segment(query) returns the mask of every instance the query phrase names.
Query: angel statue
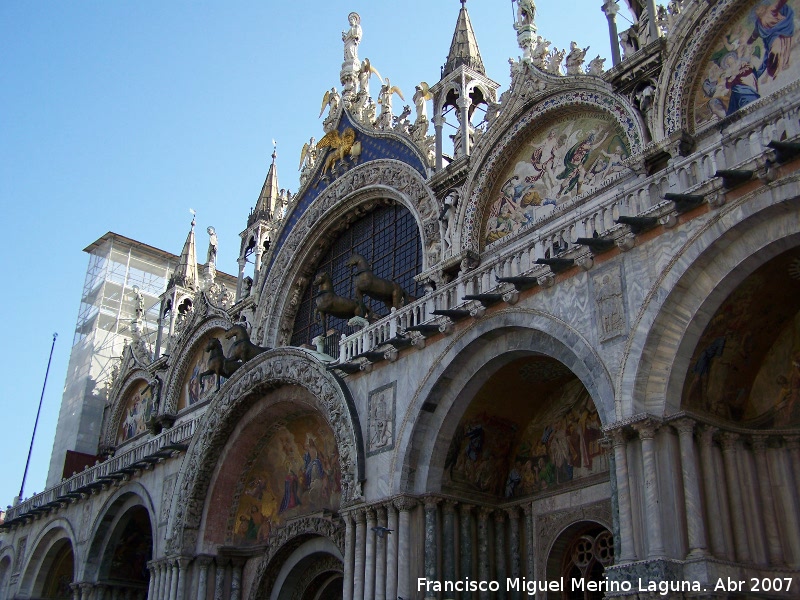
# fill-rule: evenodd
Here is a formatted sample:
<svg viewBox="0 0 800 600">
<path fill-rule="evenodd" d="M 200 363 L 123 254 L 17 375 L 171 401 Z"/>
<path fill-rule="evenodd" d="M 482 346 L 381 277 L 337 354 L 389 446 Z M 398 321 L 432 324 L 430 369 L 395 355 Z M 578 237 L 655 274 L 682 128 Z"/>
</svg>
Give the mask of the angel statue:
<svg viewBox="0 0 800 600">
<path fill-rule="evenodd" d="M 391 129 L 392 125 L 392 94 L 397 94 L 404 101 L 404 97 L 400 89 L 396 86 L 391 86 L 389 79 L 387 77 L 383 85 L 382 85 L 378 101 L 381 106 L 381 110 L 376 125 L 380 129 Z"/>
<path fill-rule="evenodd" d="M 427 121 L 428 119 L 426 102 L 433 97 L 429 90 L 429 85 L 424 81 L 416 86 L 414 96 L 413 94 L 413 99 L 416 109 L 416 122 Z"/>
<path fill-rule="evenodd" d="M 363 95 L 369 98 L 369 81 L 372 74 L 374 73 L 382 83 L 382 78 L 378 71 L 372 66 L 368 58 L 365 58 L 362 62 L 358 73 L 359 91 L 359 95 Z"/>
<path fill-rule="evenodd" d="M 549 56 L 549 61 L 547 69 L 549 73 L 560 75 L 561 73 L 561 62 L 563 61 L 566 54 L 566 49 L 562 50 L 558 50 L 555 46 L 553 50 Z"/>
<path fill-rule="evenodd" d="M 328 91 L 326 91 L 322 101 L 320 116 L 322 116 L 326 106 L 331 107 L 327 117 L 323 120 L 323 129 L 327 132 L 331 130 L 335 125 L 335 119 L 336 119 L 341 99 L 335 87 L 333 87 Z"/>
<path fill-rule="evenodd" d="M 348 17 L 350 28 L 342 33 L 342 39 L 344 43 L 344 58 L 345 62 L 358 62 L 358 46 L 361 40 L 362 34 L 362 29 L 360 25 L 361 20 L 359 14 L 355 12 L 351 12 Z"/>
<path fill-rule="evenodd" d="M 301 172 L 300 176 L 301 184 L 304 183 L 308 176 L 315 166 L 317 157 L 317 151 L 314 137 L 311 137 L 309 142 L 304 144 L 301 153 L 299 169 Z"/>
<path fill-rule="evenodd" d="M 215 265 L 216 261 L 218 245 L 217 234 L 216 236 L 215 228 L 211 226 L 207 227 L 207 232 L 209 236 L 209 243 L 207 253 L 207 263 L 210 265 Z"/>
</svg>

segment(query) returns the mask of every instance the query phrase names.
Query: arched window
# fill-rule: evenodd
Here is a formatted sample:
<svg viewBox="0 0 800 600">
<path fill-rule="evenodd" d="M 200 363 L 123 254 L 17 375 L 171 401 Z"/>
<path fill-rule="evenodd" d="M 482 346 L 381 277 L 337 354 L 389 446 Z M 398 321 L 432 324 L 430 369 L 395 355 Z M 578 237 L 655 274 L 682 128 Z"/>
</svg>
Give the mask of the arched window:
<svg viewBox="0 0 800 600">
<path fill-rule="evenodd" d="M 411 213 L 402 205 L 394 204 L 376 209 L 353 223 L 333 241 L 330 248 L 317 266 L 311 280 L 321 271 L 331 275 L 334 291 L 337 295 L 354 299 L 353 269 L 344 264 L 355 253 L 362 255 L 370 264 L 376 276 L 397 282 L 413 297 L 419 297 L 422 292 L 413 278 L 422 270 L 422 253 L 417 224 Z M 297 312 L 291 341 L 292 345 L 310 344 L 312 339 L 322 333 L 321 324 L 315 320 L 314 302 L 318 289 L 309 282 Z M 327 327 L 346 334 L 352 333 L 344 319 L 330 318 Z M 378 315 L 385 316 L 389 312 L 382 303 L 365 297 L 366 305 Z"/>
</svg>

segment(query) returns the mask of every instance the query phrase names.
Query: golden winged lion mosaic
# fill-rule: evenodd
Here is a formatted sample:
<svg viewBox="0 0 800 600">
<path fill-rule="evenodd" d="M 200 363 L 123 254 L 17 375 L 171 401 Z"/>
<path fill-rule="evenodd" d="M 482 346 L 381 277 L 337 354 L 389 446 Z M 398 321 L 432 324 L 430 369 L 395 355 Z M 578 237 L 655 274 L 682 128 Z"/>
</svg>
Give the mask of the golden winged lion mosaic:
<svg viewBox="0 0 800 600">
<path fill-rule="evenodd" d="M 333 150 L 327 157 L 322 170 L 323 175 L 329 171 L 339 161 L 343 161 L 346 157 L 360 153 L 360 143 L 355 142 L 355 131 L 348 127 L 341 134 L 335 129 L 328 132 L 317 144 L 318 149 L 329 147 Z"/>
</svg>

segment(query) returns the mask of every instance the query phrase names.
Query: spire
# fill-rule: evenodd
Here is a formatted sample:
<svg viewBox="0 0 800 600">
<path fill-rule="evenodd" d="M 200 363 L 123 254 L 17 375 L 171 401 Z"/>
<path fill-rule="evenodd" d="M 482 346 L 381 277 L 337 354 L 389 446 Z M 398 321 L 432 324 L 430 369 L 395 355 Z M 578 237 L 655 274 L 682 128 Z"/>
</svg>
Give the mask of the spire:
<svg viewBox="0 0 800 600">
<path fill-rule="evenodd" d="M 190 231 L 183 246 L 178 265 L 173 273 L 172 282 L 177 285 L 188 288 L 196 289 L 198 281 L 198 274 L 196 254 L 195 234 L 194 230 L 195 224 L 195 219 L 193 215 Z"/>
<path fill-rule="evenodd" d="M 477 72 L 485 76 L 485 71 L 475 36 L 466 7 L 466 0 L 461 0 L 461 7 L 446 64 L 442 69 L 442 79 L 461 65 L 470 67 Z"/>
<path fill-rule="evenodd" d="M 278 180 L 276 166 L 276 159 L 277 155 L 276 148 L 276 144 L 273 139 L 274 145 L 271 164 L 254 211 L 254 215 L 266 215 L 257 218 L 264 218 L 269 219 L 279 202 L 279 195 Z"/>
</svg>

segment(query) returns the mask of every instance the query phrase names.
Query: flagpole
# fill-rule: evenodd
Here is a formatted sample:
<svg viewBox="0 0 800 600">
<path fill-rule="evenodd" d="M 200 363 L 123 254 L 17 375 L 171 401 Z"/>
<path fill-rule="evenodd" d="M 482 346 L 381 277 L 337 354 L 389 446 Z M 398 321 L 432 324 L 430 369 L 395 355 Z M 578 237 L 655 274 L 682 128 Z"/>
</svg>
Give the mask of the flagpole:
<svg viewBox="0 0 800 600">
<path fill-rule="evenodd" d="M 42 405 L 51 363 L 54 347 L 58 334 L 54 333 L 43 386 L 31 440 L 28 455 L 18 498 L 16 504 L 22 500 L 24 488 L 32 452 L 35 436 Z"/>
</svg>

